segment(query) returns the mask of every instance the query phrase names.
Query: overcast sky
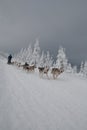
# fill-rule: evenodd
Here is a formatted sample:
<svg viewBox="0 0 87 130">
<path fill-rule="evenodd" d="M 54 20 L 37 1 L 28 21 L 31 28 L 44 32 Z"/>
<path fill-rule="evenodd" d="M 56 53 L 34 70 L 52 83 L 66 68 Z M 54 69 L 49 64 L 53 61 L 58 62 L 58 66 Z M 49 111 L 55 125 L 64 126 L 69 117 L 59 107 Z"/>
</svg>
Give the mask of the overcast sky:
<svg viewBox="0 0 87 130">
<path fill-rule="evenodd" d="M 59 47 L 61 45 L 66 48 L 66 51 L 69 58 L 70 59 L 74 62 L 79 62 L 86 59 L 87 61 L 87 0 L 0 0 L 0 49 L 1 51 L 5 51 L 9 53 L 13 53 L 18 51 L 19 50 L 23 47 L 27 47 L 29 43 L 33 43 L 37 37 L 38 39 L 39 37 L 40 45 L 41 49 L 45 49 L 50 50 L 53 54 L 57 53 L 57 50 Z"/>
</svg>

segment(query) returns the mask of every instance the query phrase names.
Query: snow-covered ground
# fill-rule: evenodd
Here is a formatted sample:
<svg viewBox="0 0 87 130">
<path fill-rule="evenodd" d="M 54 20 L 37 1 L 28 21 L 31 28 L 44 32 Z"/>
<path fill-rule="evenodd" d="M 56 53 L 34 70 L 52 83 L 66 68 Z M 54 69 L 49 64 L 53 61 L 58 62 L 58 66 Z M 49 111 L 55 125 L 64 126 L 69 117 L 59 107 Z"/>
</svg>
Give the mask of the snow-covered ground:
<svg viewBox="0 0 87 130">
<path fill-rule="evenodd" d="M 21 69 L 16 68 L 15 66 L 7 65 L 5 60 L 0 59 L 0 64 L 0 130 L 87 130 L 87 100 L 86 102 L 87 96 L 87 79 L 82 78 L 71 74 L 67 74 L 65 73 L 61 74 L 57 80 L 53 80 L 51 76 L 50 74 L 50 77 L 52 79 L 48 80 L 45 76 L 43 79 L 38 76 L 40 75 L 36 72 L 32 74 L 31 73 L 27 73 Z"/>
</svg>

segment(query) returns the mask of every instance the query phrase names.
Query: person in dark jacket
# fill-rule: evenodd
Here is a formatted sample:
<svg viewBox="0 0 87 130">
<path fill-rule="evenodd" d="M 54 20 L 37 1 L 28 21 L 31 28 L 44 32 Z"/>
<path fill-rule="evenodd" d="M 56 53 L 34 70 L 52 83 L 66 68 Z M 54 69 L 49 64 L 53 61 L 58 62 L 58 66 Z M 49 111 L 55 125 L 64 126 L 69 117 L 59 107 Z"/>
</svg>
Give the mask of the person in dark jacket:
<svg viewBox="0 0 87 130">
<path fill-rule="evenodd" d="M 11 64 L 12 57 L 11 53 L 8 57 L 8 64 Z"/>
<path fill-rule="evenodd" d="M 25 66 L 29 66 L 29 65 L 26 61 L 24 65 Z"/>
</svg>

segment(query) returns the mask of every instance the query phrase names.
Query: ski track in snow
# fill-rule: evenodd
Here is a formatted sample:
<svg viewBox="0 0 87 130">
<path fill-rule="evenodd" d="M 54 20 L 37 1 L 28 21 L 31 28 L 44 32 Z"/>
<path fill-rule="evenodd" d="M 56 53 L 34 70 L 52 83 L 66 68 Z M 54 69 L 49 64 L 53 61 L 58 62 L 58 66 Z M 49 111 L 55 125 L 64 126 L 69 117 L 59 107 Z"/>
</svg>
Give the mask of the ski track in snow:
<svg viewBox="0 0 87 130">
<path fill-rule="evenodd" d="M 87 80 L 80 79 L 79 77 L 69 74 L 63 73 L 65 74 L 60 75 L 58 79 L 56 80 L 51 80 L 53 79 L 48 80 L 45 76 L 42 80 L 36 71 L 34 74 L 28 73 L 22 70 L 10 65 L 7 65 L 5 61 L 0 60 L 0 130 L 87 130 L 87 101 L 86 103 L 87 95 Z"/>
</svg>

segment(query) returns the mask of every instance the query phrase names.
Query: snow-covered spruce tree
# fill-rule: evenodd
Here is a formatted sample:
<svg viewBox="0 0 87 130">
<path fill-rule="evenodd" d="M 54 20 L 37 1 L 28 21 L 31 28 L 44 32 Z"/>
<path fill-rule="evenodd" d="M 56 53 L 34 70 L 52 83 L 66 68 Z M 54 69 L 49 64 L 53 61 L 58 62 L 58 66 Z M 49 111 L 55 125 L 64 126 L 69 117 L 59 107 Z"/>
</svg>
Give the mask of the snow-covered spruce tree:
<svg viewBox="0 0 87 130">
<path fill-rule="evenodd" d="M 79 74 L 82 75 L 83 75 L 84 68 L 84 64 L 82 60 L 80 67 L 80 71 Z"/>
<path fill-rule="evenodd" d="M 46 56 L 44 53 L 44 52 L 43 50 L 38 64 L 39 67 L 44 67 L 45 66 L 45 62 Z"/>
<path fill-rule="evenodd" d="M 46 55 L 45 62 L 45 66 L 50 67 L 52 66 L 53 62 L 53 60 L 51 56 L 50 55 L 49 51 L 48 50 Z"/>
<path fill-rule="evenodd" d="M 87 62 L 86 60 L 84 64 L 83 75 L 86 76 L 87 76 Z"/>
<path fill-rule="evenodd" d="M 18 62 L 22 62 L 22 55 L 24 51 L 23 47 L 18 53 L 14 55 L 14 60 Z"/>
<path fill-rule="evenodd" d="M 31 63 L 36 65 L 37 67 L 39 62 L 40 56 L 40 51 L 39 40 L 37 38 L 35 45 L 34 43 L 34 48 L 32 56 L 32 60 Z"/>
<path fill-rule="evenodd" d="M 22 57 L 22 61 L 25 62 L 26 62 L 27 53 L 27 49 L 26 48 L 23 50 Z"/>
<path fill-rule="evenodd" d="M 27 49 L 26 56 L 26 62 L 29 63 L 30 66 L 32 59 L 32 48 L 30 43 Z"/>
<path fill-rule="evenodd" d="M 74 66 L 73 69 L 73 73 L 76 74 L 77 72 L 77 66 Z"/>
<path fill-rule="evenodd" d="M 65 48 L 61 47 L 60 47 L 58 51 L 56 63 L 56 67 L 61 68 L 63 67 L 66 71 L 67 68 L 68 60 L 65 53 Z"/>
<path fill-rule="evenodd" d="M 72 67 L 70 63 L 68 63 L 66 72 L 70 73 L 74 72 L 73 71 Z"/>
</svg>

